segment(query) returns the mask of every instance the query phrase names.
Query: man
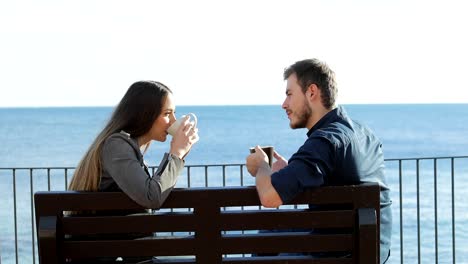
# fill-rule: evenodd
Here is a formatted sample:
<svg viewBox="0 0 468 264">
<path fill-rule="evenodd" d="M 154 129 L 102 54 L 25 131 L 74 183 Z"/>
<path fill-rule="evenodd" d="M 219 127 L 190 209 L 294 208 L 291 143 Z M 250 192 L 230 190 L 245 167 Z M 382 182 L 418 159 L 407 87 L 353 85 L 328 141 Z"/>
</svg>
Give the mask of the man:
<svg viewBox="0 0 468 264">
<path fill-rule="evenodd" d="M 389 257 L 390 251 L 391 225 L 392 225 L 389 190 L 384 174 L 384 161 L 381 143 L 368 128 L 350 119 L 342 106 L 336 106 L 337 88 L 333 71 L 324 63 L 316 59 L 311 59 L 296 62 L 284 71 L 284 78 L 287 82 L 286 91 L 286 98 L 282 105 L 290 121 L 291 129 L 308 128 L 307 140 L 288 161 L 275 152 L 274 156 L 276 160 L 270 169 L 266 154 L 257 146 L 255 152 L 247 157 L 246 164 L 249 173 L 256 178 L 256 187 L 263 206 L 268 207 L 277 207 L 291 200 L 298 194 L 308 188 L 325 185 L 343 185 L 358 184 L 364 182 L 378 182 L 381 187 L 381 202 L 380 255 L 381 263 L 385 263 Z"/>
</svg>

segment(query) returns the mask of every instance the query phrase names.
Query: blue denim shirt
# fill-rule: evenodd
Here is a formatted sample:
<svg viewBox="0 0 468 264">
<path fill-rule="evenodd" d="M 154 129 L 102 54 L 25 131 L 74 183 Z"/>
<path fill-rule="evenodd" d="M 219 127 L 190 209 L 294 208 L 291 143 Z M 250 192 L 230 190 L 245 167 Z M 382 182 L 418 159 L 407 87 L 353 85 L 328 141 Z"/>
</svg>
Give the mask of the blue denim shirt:
<svg viewBox="0 0 468 264">
<path fill-rule="evenodd" d="M 386 261 L 390 248 L 392 227 L 391 201 L 384 173 L 384 160 L 381 142 L 370 129 L 350 119 L 341 105 L 328 113 L 308 131 L 306 141 L 289 160 L 287 166 L 279 171 L 272 174 L 271 179 L 273 185 L 283 202 L 287 202 L 291 200 L 299 193 L 308 188 L 326 185 L 344 185 L 359 184 L 365 182 L 377 182 L 381 187 L 380 202 L 381 200 L 380 254 L 381 262 Z"/>
</svg>

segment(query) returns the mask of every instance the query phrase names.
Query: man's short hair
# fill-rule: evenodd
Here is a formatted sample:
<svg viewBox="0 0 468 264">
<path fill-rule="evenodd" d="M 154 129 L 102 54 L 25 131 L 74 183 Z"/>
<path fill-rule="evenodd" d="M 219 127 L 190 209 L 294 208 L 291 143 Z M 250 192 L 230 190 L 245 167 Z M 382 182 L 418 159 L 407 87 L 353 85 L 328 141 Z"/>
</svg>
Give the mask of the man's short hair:
<svg viewBox="0 0 468 264">
<path fill-rule="evenodd" d="M 311 84 L 317 85 L 321 92 L 321 101 L 325 108 L 330 109 L 335 105 L 338 90 L 335 78 L 335 73 L 331 70 L 327 64 L 319 60 L 314 58 L 315 59 L 309 59 L 298 61 L 288 67 L 284 71 L 284 80 L 287 80 L 292 74 L 296 74 L 298 82 L 304 93 Z"/>
</svg>

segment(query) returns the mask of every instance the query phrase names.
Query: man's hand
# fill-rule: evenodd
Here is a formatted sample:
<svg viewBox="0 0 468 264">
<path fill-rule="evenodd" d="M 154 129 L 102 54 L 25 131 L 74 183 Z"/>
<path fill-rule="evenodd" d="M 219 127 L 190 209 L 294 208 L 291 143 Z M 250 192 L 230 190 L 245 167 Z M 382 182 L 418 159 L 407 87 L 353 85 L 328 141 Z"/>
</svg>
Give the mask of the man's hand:
<svg viewBox="0 0 468 264">
<path fill-rule="evenodd" d="M 264 151 L 258 146 L 255 147 L 255 152 L 246 157 L 246 164 L 248 172 L 254 177 L 257 175 L 259 168 L 264 168 L 269 169 L 268 158 Z"/>
<path fill-rule="evenodd" d="M 288 165 L 288 164 L 287 160 L 275 151 L 274 152 L 274 157 L 276 160 L 272 165 L 272 172 L 275 172 L 280 170 Z"/>
<path fill-rule="evenodd" d="M 255 153 L 250 154 L 246 159 L 246 164 L 248 172 L 253 176 L 256 177 L 256 188 L 259 195 L 260 200 L 263 206 L 273 208 L 280 206 L 283 203 L 279 195 L 276 191 L 271 182 L 271 175 L 272 171 L 268 163 L 268 157 L 260 147 L 256 145 L 255 149 Z M 279 160 L 276 162 L 278 167 L 284 167 L 283 165 L 288 163 L 279 155 L 275 152 L 275 158 Z"/>
</svg>

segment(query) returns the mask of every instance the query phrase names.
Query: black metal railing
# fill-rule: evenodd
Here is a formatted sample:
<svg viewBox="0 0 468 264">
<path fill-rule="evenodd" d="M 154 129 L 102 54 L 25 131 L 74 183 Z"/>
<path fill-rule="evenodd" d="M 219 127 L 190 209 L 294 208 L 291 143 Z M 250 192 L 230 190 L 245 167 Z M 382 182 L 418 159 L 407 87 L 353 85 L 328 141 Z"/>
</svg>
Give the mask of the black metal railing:
<svg viewBox="0 0 468 264">
<path fill-rule="evenodd" d="M 393 217 L 392 254 L 388 263 L 468 263 L 468 251 L 465 246 L 468 242 L 468 204 L 463 196 L 468 188 L 468 156 L 454 156 L 452 157 L 435 157 L 392 159 L 386 159 L 386 175 L 391 190 Z M 47 190 L 65 190 L 75 169 L 71 167 L 44 167 L 28 168 L 0 168 L 0 234 L 1 264 L 24 263 L 38 263 L 33 198 L 33 192 Z M 247 172 L 244 164 L 212 164 L 208 165 L 186 165 L 176 187 L 220 186 L 241 186 L 254 184 L 254 179 Z M 154 173 L 155 167 L 151 167 Z"/>
</svg>

